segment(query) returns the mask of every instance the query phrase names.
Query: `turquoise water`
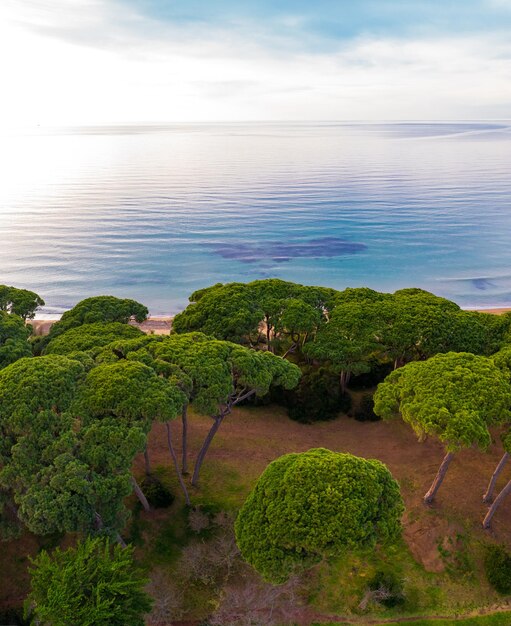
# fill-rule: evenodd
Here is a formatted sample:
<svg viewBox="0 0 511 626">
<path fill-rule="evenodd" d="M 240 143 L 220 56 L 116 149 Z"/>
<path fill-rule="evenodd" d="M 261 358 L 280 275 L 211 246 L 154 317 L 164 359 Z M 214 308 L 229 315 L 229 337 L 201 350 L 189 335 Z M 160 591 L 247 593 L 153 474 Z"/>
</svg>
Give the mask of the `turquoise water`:
<svg viewBox="0 0 511 626">
<path fill-rule="evenodd" d="M 466 307 L 511 306 L 511 123 L 342 124 L 285 124 L 142 126 L 29 132 L 2 137 L 0 148 L 0 282 L 37 290 L 47 301 L 46 312 L 61 312 L 85 296 L 105 293 L 134 298 L 147 304 L 153 314 L 173 313 L 184 307 L 191 291 L 215 282 L 244 281 L 275 276 L 308 284 L 321 284 L 339 288 L 366 285 L 383 291 L 416 285 L 450 298 Z"/>
</svg>

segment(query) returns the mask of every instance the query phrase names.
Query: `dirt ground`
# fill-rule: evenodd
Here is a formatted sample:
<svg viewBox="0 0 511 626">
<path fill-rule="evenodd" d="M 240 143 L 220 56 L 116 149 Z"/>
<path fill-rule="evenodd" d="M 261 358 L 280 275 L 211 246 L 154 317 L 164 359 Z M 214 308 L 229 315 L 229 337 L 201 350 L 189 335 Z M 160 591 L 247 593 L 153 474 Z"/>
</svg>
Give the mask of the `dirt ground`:
<svg viewBox="0 0 511 626">
<path fill-rule="evenodd" d="M 511 498 L 496 512 L 491 531 L 483 531 L 481 523 L 487 509 L 481 500 L 487 483 L 502 453 L 500 438 L 495 431 L 495 442 L 486 453 L 475 449 L 461 451 L 456 454 L 434 504 L 428 508 L 423 504 L 422 497 L 429 487 L 444 455 L 441 445 L 431 439 L 420 444 L 411 429 L 399 419 L 391 422 L 358 422 L 343 415 L 334 421 L 305 425 L 291 421 L 280 406 L 253 408 L 238 408 L 224 421 L 206 457 L 201 485 L 194 495 L 200 498 L 209 492 L 231 489 L 233 505 L 241 504 L 254 482 L 269 462 L 283 454 L 304 451 L 314 447 L 321 447 L 383 461 L 400 484 L 406 508 L 404 519 L 405 538 L 413 555 L 429 571 L 439 571 L 442 566 L 438 558 L 438 544 L 461 531 L 469 532 L 482 540 L 492 539 L 511 546 Z M 149 449 L 153 463 L 164 465 L 170 463 L 163 425 L 155 425 L 150 435 Z M 210 425 L 210 418 L 192 415 L 190 427 L 190 447 L 192 460 Z M 500 477 L 498 488 L 502 487 L 511 477 L 511 463 Z M 174 427 L 176 446 L 179 447 L 178 423 Z M 142 472 L 142 462 L 138 459 L 136 472 Z M 231 475 L 227 480 L 223 474 Z"/>
<path fill-rule="evenodd" d="M 511 546 L 511 497 L 495 515 L 492 531 L 484 531 L 480 525 L 486 510 L 481 497 L 502 452 L 500 444 L 494 444 L 487 453 L 476 450 L 466 450 L 458 453 L 453 461 L 433 507 L 424 507 L 422 497 L 433 479 L 443 456 L 442 446 L 432 440 L 419 443 L 410 428 L 399 420 L 388 422 L 358 422 L 343 415 L 333 421 L 304 425 L 291 421 L 281 406 L 237 408 L 223 423 L 212 444 L 205 462 L 199 488 L 191 490 L 192 502 L 218 501 L 220 493 L 226 506 L 235 509 L 241 504 L 259 475 L 272 460 L 285 453 L 305 451 L 316 446 L 382 460 L 400 483 L 406 509 L 403 521 L 405 539 L 414 557 L 429 571 L 438 572 L 443 566 L 438 557 L 438 544 L 456 536 L 460 530 L 484 541 L 491 539 Z M 27 591 L 28 579 L 26 572 L 28 556 L 36 554 L 40 541 L 27 533 L 20 540 L 2 544 L 2 567 L 0 571 L 0 606 L 18 606 Z M 153 467 L 170 465 L 164 424 L 155 424 L 149 436 L 149 451 Z M 191 414 L 190 419 L 190 461 L 194 460 L 197 451 L 211 423 L 210 418 Z M 136 460 L 134 470 L 136 475 L 143 475 L 143 459 L 141 455 Z M 511 465 L 503 472 L 498 487 L 502 486 L 511 476 Z M 173 425 L 175 446 L 179 450 L 179 421 Z M 148 514 L 160 517 L 169 514 L 163 511 Z M 173 491 L 179 495 L 177 480 Z"/>
</svg>

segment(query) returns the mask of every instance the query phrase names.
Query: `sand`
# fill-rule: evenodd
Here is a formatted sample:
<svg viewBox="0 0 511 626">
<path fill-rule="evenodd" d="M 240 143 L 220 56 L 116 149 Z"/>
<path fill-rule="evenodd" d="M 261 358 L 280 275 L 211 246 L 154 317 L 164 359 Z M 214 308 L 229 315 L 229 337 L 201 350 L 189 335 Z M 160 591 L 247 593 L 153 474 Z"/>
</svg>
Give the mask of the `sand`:
<svg viewBox="0 0 511 626">
<path fill-rule="evenodd" d="M 164 335 L 169 335 L 170 333 L 173 317 L 153 316 L 149 316 L 149 318 L 140 324 L 131 320 L 130 324 L 139 328 L 147 334 Z M 48 334 L 53 324 L 60 319 L 57 317 L 53 319 L 49 318 L 39 319 L 35 319 L 29 322 L 33 327 L 33 334 L 37 336 L 46 335 Z"/>
</svg>

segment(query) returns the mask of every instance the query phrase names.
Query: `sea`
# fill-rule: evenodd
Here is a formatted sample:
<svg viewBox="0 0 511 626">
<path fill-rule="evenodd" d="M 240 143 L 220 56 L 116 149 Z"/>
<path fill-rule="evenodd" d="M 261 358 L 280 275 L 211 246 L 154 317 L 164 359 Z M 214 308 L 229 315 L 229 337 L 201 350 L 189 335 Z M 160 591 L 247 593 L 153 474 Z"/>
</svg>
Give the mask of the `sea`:
<svg viewBox="0 0 511 626">
<path fill-rule="evenodd" d="M 256 123 L 153 125 L 27 129 L 4 133 L 0 139 L 0 282 L 37 291 L 46 301 L 42 314 L 60 314 L 83 298 L 104 293 L 135 299 L 146 304 L 153 315 L 170 315 L 184 308 L 192 291 L 218 282 L 245 281 L 274 277 L 310 285 L 322 285 L 338 288 L 365 286 L 382 291 L 417 286 L 451 299 L 464 308 L 511 307 L 511 121 L 472 122 L 342 123 Z"/>
</svg>

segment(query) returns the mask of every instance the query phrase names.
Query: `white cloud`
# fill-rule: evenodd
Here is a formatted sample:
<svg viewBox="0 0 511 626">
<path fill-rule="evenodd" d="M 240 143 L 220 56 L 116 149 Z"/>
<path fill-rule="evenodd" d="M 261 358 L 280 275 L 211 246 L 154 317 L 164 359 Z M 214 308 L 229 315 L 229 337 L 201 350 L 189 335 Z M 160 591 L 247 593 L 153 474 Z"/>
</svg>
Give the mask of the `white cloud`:
<svg viewBox="0 0 511 626">
<path fill-rule="evenodd" d="M 494 36 L 410 39 L 358 39 L 345 44 L 336 52 L 315 53 L 294 50 L 281 41 L 270 41 L 246 24 L 231 32 L 158 23 L 126 10 L 111 0 L 28 0 L 0 4 L 0 53 L 5 61 L 0 70 L 3 97 L 0 103 L 0 124 L 89 124 L 166 121 L 297 119 L 435 119 L 491 118 L 502 116 L 511 100 L 511 44 Z"/>
</svg>

